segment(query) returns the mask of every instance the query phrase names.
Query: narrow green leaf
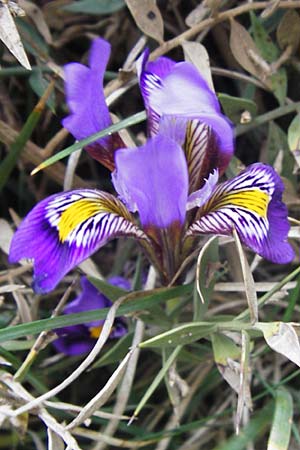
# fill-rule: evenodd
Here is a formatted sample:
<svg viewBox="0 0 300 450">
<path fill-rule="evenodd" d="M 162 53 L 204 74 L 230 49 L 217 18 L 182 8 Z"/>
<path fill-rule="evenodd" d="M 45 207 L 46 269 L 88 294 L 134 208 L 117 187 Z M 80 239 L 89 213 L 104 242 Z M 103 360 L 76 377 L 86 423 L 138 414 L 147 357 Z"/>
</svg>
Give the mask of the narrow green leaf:
<svg viewBox="0 0 300 450">
<path fill-rule="evenodd" d="M 43 95 L 27 119 L 22 129 L 18 135 L 15 141 L 11 146 L 9 152 L 1 163 L 0 168 L 0 191 L 2 190 L 6 183 L 12 171 L 15 166 L 20 155 L 27 141 L 28 141 L 40 118 L 46 102 L 52 91 L 54 86 L 53 81 L 47 88 Z"/>
<path fill-rule="evenodd" d="M 43 77 L 42 72 L 41 70 L 35 70 L 33 71 L 32 71 L 29 77 L 29 83 L 34 92 L 39 96 L 37 97 L 42 97 L 44 92 L 45 92 L 49 85 L 49 82 Z M 48 99 L 46 103 L 50 109 L 55 115 L 55 98 L 54 91 L 52 91 L 52 92 Z"/>
<path fill-rule="evenodd" d="M 75 13 L 81 13 L 86 14 L 99 15 L 110 14 L 119 10 L 125 6 L 124 0 L 77 0 L 79 1 L 74 1 L 70 4 L 62 8 L 63 10 Z"/>
<path fill-rule="evenodd" d="M 127 353 L 132 342 L 133 333 L 128 333 L 120 339 L 117 339 L 115 344 L 98 360 L 96 362 L 91 369 L 102 367 L 110 364 L 117 363 L 123 360 Z"/>
<path fill-rule="evenodd" d="M 110 308 L 105 308 L 74 314 L 70 314 L 52 318 L 39 320 L 30 323 L 26 323 L 14 326 L 10 326 L 0 330 L 0 342 L 3 342 L 25 336 L 30 335 L 57 328 L 84 323 L 91 322 L 96 316 L 97 320 L 105 319 Z M 140 291 L 131 293 L 127 295 L 126 302 L 118 310 L 116 316 L 118 317 L 138 311 L 153 307 L 158 303 L 178 296 L 190 294 L 193 288 L 192 284 L 169 288 L 161 288 L 150 291 Z"/>
<path fill-rule="evenodd" d="M 126 295 L 130 292 L 126 290 L 110 284 L 107 282 L 103 280 L 90 276 L 88 278 L 91 283 L 103 294 L 111 301 L 115 301 L 122 296 Z"/>
<path fill-rule="evenodd" d="M 242 432 L 238 436 L 234 435 L 217 446 L 212 450 L 245 450 L 248 444 L 254 442 L 265 432 L 269 425 L 272 419 L 272 414 L 274 406 L 273 402 L 267 403 L 267 405 L 251 418 L 250 422 L 244 427 Z"/>
<path fill-rule="evenodd" d="M 269 437 L 267 450 L 289 450 L 289 445 L 291 432 L 293 412 L 293 400 L 291 394 L 287 390 L 283 388 L 279 388 L 276 392 L 275 406 L 275 410 L 272 424 L 270 436 Z"/>
<path fill-rule="evenodd" d="M 133 418 L 137 417 L 139 413 L 142 409 L 143 407 L 154 392 L 158 386 L 164 378 L 167 372 L 176 359 L 181 350 L 181 346 L 177 346 L 171 354 L 163 365 L 161 369 L 158 373 L 153 381 L 145 393 L 143 397 L 136 408 L 133 415 Z"/>
<path fill-rule="evenodd" d="M 254 40 L 256 44 L 259 49 L 261 55 L 267 62 L 271 63 L 275 61 L 279 57 L 280 53 L 279 49 L 274 43 L 267 32 L 261 20 L 256 16 L 254 12 L 250 11 L 251 24 L 252 28 L 251 28 Z"/>
<path fill-rule="evenodd" d="M 260 19 L 252 12 L 250 14 L 252 26 L 253 36 L 255 43 L 259 50 L 261 55 L 267 62 L 272 63 L 276 61 L 280 55 L 280 52 L 277 46 L 274 44 L 269 35 L 266 31 Z M 283 104 L 287 94 L 287 74 L 285 68 L 280 68 L 279 70 L 267 77 L 267 81 L 280 104 Z"/>
<path fill-rule="evenodd" d="M 38 166 L 32 171 L 32 175 L 36 174 L 39 171 L 47 167 L 68 156 L 74 152 L 84 147 L 98 139 L 123 129 L 144 121 L 146 118 L 146 112 L 142 111 L 133 115 L 94 134 L 80 141 L 79 141 L 63 150 L 54 155 L 46 160 Z"/>
<path fill-rule="evenodd" d="M 297 179 L 294 173 L 294 166 L 295 162 L 296 152 L 291 152 L 289 147 L 286 133 L 274 122 L 270 121 L 268 128 L 268 134 L 266 147 L 268 160 L 267 161 L 272 167 L 275 161 L 279 154 L 279 152 L 283 152 L 282 159 L 282 166 L 280 174 L 281 176 L 286 178 L 292 183 L 295 188 L 297 187 Z"/>
<path fill-rule="evenodd" d="M 300 277 L 297 278 L 297 283 L 296 287 L 292 290 L 289 296 L 288 301 L 287 307 L 284 313 L 283 318 L 283 322 L 289 322 L 293 319 L 292 318 L 294 311 L 294 309 L 296 305 L 300 298 Z"/>
<path fill-rule="evenodd" d="M 213 323 L 203 322 L 188 323 L 190 324 L 181 325 L 173 329 L 156 336 L 141 343 L 140 347 L 144 348 L 151 347 L 162 347 L 160 346 L 173 347 L 179 345 L 184 345 L 198 340 L 204 337 L 206 337 L 217 328 L 217 325 Z"/>
</svg>

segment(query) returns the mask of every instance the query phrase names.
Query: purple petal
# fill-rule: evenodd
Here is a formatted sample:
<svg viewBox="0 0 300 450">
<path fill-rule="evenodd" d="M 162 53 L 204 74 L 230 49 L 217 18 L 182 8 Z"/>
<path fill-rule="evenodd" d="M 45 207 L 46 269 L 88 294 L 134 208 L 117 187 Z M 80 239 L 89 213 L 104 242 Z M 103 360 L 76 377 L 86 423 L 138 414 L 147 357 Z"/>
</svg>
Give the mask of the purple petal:
<svg viewBox="0 0 300 450">
<path fill-rule="evenodd" d="M 216 135 L 213 133 L 211 128 L 197 119 L 190 119 L 178 116 L 166 115 L 161 118 L 159 130 L 161 134 L 173 139 L 183 147 L 185 154 L 188 167 L 189 177 L 189 192 L 190 194 L 200 189 L 203 185 L 207 177 L 217 168 L 220 174 L 228 164 L 228 160 L 224 158 L 224 154 L 220 149 L 217 143 Z"/>
<path fill-rule="evenodd" d="M 52 343 L 58 351 L 70 355 L 78 355 L 86 352 L 92 349 L 96 341 L 96 337 L 94 337 L 92 332 L 94 328 L 99 328 L 99 331 L 105 320 L 95 320 L 88 323 L 60 328 L 55 330 L 59 338 Z M 81 313 L 82 312 L 110 307 L 113 303 L 100 292 L 95 287 L 84 275 L 81 279 L 81 291 L 80 295 L 66 306 L 63 312 L 65 314 Z M 127 333 L 127 326 L 124 319 L 121 317 L 116 319 L 110 335 L 112 339 L 121 337 Z M 119 287 L 130 288 L 130 283 L 122 277 L 113 277 L 108 280 L 112 284 Z"/>
<path fill-rule="evenodd" d="M 197 120 L 204 124 L 209 125 L 215 133 L 222 156 L 222 163 L 218 170 L 223 172 L 229 161 L 233 153 L 234 144 L 233 139 L 233 131 L 231 123 L 221 112 L 218 100 L 214 92 L 210 90 L 206 82 L 199 73 L 197 69 L 190 62 L 183 62 L 175 64 L 168 64 L 166 70 L 165 65 L 159 59 L 154 63 L 146 63 L 147 54 L 143 54 L 143 61 L 138 63 L 139 74 L 141 90 L 149 117 L 151 134 L 157 134 L 159 127 L 159 122 L 162 115 L 176 115 Z"/>
<path fill-rule="evenodd" d="M 116 237 L 125 235 L 143 239 L 147 239 L 143 232 L 132 222 L 132 218 L 122 203 L 111 195 L 103 192 L 94 190 L 83 189 L 57 194 L 49 197 L 36 205 L 23 221 L 15 234 L 10 249 L 10 262 L 17 262 L 23 258 L 34 258 L 34 290 L 39 293 L 47 292 L 53 289 L 64 276 L 69 271 L 104 245 L 107 241 Z"/>
<path fill-rule="evenodd" d="M 287 217 L 287 209 L 281 200 L 284 187 L 279 175 L 269 166 L 258 163 L 250 166 L 236 177 L 216 187 L 207 203 L 203 205 L 198 214 L 198 218 L 188 230 L 187 236 L 203 233 L 210 233 L 230 235 L 234 227 L 242 242 L 263 257 L 275 263 L 287 263 L 293 260 L 294 252 L 287 240 L 289 225 Z"/>
<path fill-rule="evenodd" d="M 131 210 L 138 210 L 143 227 L 152 226 L 160 228 L 168 228 L 173 222 L 184 224 L 188 189 L 188 175 L 186 162 L 184 154 L 180 146 L 175 141 L 159 135 L 151 139 L 143 146 L 138 148 L 122 149 L 116 152 L 116 172 L 113 173 L 113 181 L 116 189 L 121 198 L 128 205 Z"/>
<path fill-rule="evenodd" d="M 218 170 L 214 170 L 213 173 L 210 174 L 203 187 L 189 195 L 187 203 L 187 210 L 189 210 L 196 207 L 200 207 L 209 200 L 216 185 L 218 181 L 219 176 L 218 174 Z"/>
<path fill-rule="evenodd" d="M 88 352 L 95 346 L 96 340 L 90 337 L 89 329 L 83 325 L 77 325 L 75 326 L 66 327 L 55 330 L 55 331 L 59 336 L 56 340 L 52 342 L 53 345 L 58 352 L 63 353 L 69 356 L 73 356 L 80 355 L 84 353 Z"/>
<path fill-rule="evenodd" d="M 110 46 L 108 42 L 103 39 L 99 38 L 93 41 L 91 47 L 88 67 L 78 63 L 72 63 L 65 65 L 64 69 L 65 75 L 65 84 L 66 98 L 71 114 L 62 120 L 62 124 L 77 140 L 81 140 L 107 127 L 112 124 L 108 108 L 106 104 L 103 88 L 103 82 L 104 74 L 110 53 Z M 87 147 L 91 155 L 112 170 L 114 158 L 113 153 L 115 148 L 124 145 L 118 135 L 112 135 L 99 139 L 93 144 Z"/>
</svg>

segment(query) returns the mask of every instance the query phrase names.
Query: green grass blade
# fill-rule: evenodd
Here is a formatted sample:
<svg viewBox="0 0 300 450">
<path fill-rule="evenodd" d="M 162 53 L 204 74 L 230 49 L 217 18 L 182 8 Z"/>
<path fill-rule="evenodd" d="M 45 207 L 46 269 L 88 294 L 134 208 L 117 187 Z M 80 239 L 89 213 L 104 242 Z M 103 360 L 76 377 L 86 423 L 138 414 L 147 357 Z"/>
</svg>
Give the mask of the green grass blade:
<svg viewBox="0 0 300 450">
<path fill-rule="evenodd" d="M 264 434 L 272 419 L 272 414 L 274 406 L 273 402 L 270 402 L 256 414 L 253 417 L 247 425 L 243 429 L 240 435 L 237 436 L 235 435 L 231 437 L 213 449 L 214 450 L 245 450 L 248 444 L 256 441 L 260 436 Z"/>
<path fill-rule="evenodd" d="M 182 348 L 183 347 L 179 346 L 174 349 L 174 350 L 170 355 L 166 361 L 165 363 L 157 374 L 150 386 L 148 388 L 141 400 L 136 408 L 132 417 L 132 419 L 136 418 L 148 400 L 152 395 L 161 382 L 164 378 L 167 372 L 171 366 L 174 362 Z"/>
<path fill-rule="evenodd" d="M 291 394 L 284 388 L 280 388 L 276 391 L 275 410 L 271 430 L 269 438 L 267 450 L 288 450 L 289 446 L 291 432 L 293 411 L 293 402 Z"/>
<path fill-rule="evenodd" d="M 39 320 L 14 326 L 10 326 L 2 329 L 0 329 L 0 342 L 4 342 L 10 340 L 62 327 L 91 322 L 97 317 L 97 320 L 105 319 L 110 308 L 105 308 L 82 313 L 63 315 L 63 316 Z M 120 306 L 117 312 L 116 317 L 147 309 L 156 305 L 157 303 L 168 300 L 181 295 L 186 295 L 191 293 L 193 288 L 193 284 L 169 288 L 161 288 L 148 291 L 139 291 L 131 293 L 126 297 L 126 303 Z"/>
<path fill-rule="evenodd" d="M 51 82 L 41 98 L 27 119 L 22 129 L 18 135 L 14 143 L 12 144 L 8 154 L 6 156 L 0 166 L 0 191 L 2 190 L 6 183 L 12 171 L 15 166 L 20 155 L 26 143 L 31 137 L 32 133 L 40 119 L 42 113 L 45 107 L 47 101 L 52 91 L 54 86 L 54 82 Z"/>
<path fill-rule="evenodd" d="M 63 150 L 54 155 L 46 160 L 34 169 L 31 174 L 33 175 L 51 165 L 68 156 L 74 152 L 88 145 L 101 138 L 125 128 L 129 127 L 144 121 L 146 118 L 146 112 L 142 111 L 131 116 L 130 117 L 110 126 L 80 141 L 79 141 Z"/>
</svg>

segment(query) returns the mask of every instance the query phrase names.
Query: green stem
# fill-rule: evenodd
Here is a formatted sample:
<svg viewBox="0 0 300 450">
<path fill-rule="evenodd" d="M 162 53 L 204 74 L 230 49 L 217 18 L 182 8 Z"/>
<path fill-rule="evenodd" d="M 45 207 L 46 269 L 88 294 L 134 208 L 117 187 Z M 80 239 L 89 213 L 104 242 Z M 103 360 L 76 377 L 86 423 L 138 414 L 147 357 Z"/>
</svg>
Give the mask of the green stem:
<svg viewBox="0 0 300 450">
<path fill-rule="evenodd" d="M 271 290 L 261 297 L 258 301 L 258 305 L 259 307 L 263 305 L 278 291 L 286 284 L 293 279 L 299 274 L 300 274 L 300 267 L 299 265 L 296 269 L 287 276 L 280 282 L 277 283 Z M 237 318 L 237 320 L 243 320 L 249 317 L 250 315 L 249 310 L 246 310 L 240 314 Z"/>
<path fill-rule="evenodd" d="M 254 118 L 249 124 L 241 124 L 236 127 L 235 134 L 237 137 L 259 126 L 269 122 L 278 118 L 284 115 L 291 113 L 300 109 L 300 102 L 294 102 L 296 103 L 291 103 L 287 105 L 281 106 L 271 111 Z"/>
</svg>

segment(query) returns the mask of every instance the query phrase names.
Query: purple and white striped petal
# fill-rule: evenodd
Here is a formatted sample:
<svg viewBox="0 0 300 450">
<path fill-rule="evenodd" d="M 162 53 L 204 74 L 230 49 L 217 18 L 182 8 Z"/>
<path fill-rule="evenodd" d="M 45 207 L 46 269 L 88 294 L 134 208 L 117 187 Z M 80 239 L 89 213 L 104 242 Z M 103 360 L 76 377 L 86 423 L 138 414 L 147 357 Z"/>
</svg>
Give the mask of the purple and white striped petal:
<svg viewBox="0 0 300 450">
<path fill-rule="evenodd" d="M 228 164 L 228 160 L 224 158 L 224 154 L 220 149 L 218 145 L 216 136 L 211 127 L 197 119 L 190 119 L 178 116 L 170 115 L 166 115 L 161 118 L 159 129 L 160 134 L 167 136 L 174 140 L 181 145 L 184 150 L 188 167 L 189 175 L 189 195 L 202 188 L 207 178 L 216 168 L 221 175 Z"/>
<path fill-rule="evenodd" d="M 24 258 L 34 259 L 34 279 L 33 288 L 38 293 L 48 292 L 55 288 L 64 275 L 91 255 L 113 238 L 125 235 L 134 237 L 138 239 L 148 239 L 144 233 L 134 223 L 131 215 L 120 201 L 111 195 L 100 191 L 85 189 L 71 191 L 53 195 L 38 203 L 23 221 L 14 236 L 11 245 L 9 259 L 13 264 Z"/>
<path fill-rule="evenodd" d="M 110 115 L 105 99 L 103 88 L 103 80 L 106 67 L 110 54 L 110 44 L 103 39 L 99 38 L 93 41 L 90 52 L 89 63 L 89 67 L 78 63 L 71 63 L 64 66 L 66 98 L 71 114 L 63 119 L 62 124 L 77 140 L 81 140 L 111 125 L 112 123 Z M 92 144 L 86 147 L 86 150 L 96 159 L 111 170 L 114 170 L 114 150 L 124 145 L 118 133 L 99 139 Z"/>
<path fill-rule="evenodd" d="M 137 62 L 137 67 L 141 90 L 148 115 L 150 130 L 150 135 L 158 134 L 160 118 L 164 115 L 174 115 L 191 119 L 196 119 L 197 121 L 210 127 L 215 135 L 219 152 L 223 155 L 220 157 L 221 163 L 217 167 L 222 174 L 232 157 L 234 145 L 232 124 L 221 112 L 219 103 L 215 93 L 211 90 L 194 65 L 188 62 L 175 63 L 167 58 L 160 58 L 154 62 L 147 62 L 148 53 L 144 53 Z"/>
<path fill-rule="evenodd" d="M 195 221 L 188 230 L 186 236 L 210 233 L 224 235 L 230 235 L 235 228 L 241 240 L 244 244 L 263 257 L 275 263 L 288 263 L 294 258 L 294 252 L 287 240 L 289 225 L 287 218 L 287 209 L 281 200 L 284 187 L 279 175 L 269 166 L 258 163 L 250 166 L 240 174 L 232 179 L 217 186 L 212 193 L 211 197 L 199 210 Z"/>
</svg>

